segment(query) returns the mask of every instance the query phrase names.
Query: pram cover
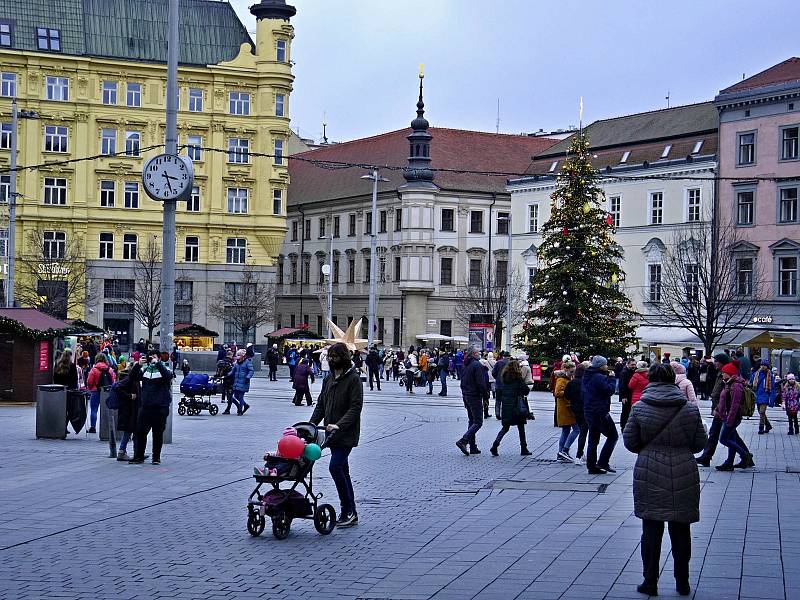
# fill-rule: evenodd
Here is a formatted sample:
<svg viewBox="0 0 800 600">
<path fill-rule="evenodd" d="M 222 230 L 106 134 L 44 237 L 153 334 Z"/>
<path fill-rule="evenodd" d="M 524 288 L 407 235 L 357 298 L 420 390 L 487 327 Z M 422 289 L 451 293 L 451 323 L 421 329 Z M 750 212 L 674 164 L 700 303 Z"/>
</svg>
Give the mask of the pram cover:
<svg viewBox="0 0 800 600">
<path fill-rule="evenodd" d="M 217 382 L 210 380 L 208 374 L 196 373 L 189 373 L 182 381 L 180 385 L 180 391 L 185 394 L 191 395 L 200 394 L 212 394 L 217 392 Z"/>
</svg>

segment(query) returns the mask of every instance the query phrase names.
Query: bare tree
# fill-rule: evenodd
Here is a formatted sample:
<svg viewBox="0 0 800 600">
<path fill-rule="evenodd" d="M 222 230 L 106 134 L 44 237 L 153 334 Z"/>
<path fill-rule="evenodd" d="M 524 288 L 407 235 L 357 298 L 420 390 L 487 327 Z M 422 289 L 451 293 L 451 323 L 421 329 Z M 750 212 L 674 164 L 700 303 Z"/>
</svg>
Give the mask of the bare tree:
<svg viewBox="0 0 800 600">
<path fill-rule="evenodd" d="M 22 306 L 35 308 L 60 319 L 66 319 L 69 313 L 78 313 L 82 314 L 87 304 L 93 302 L 95 295 L 91 277 L 91 272 L 87 264 L 82 237 L 62 231 L 55 231 L 36 228 L 27 232 L 25 245 L 16 258 L 17 281 L 15 287 L 15 300 Z"/>
<path fill-rule="evenodd" d="M 223 292 L 209 299 L 208 313 L 221 321 L 232 323 L 245 341 L 259 326 L 274 321 L 276 289 L 274 283 L 261 281 L 261 274 L 250 265 L 245 265 L 238 282 L 225 283 Z"/>
<path fill-rule="evenodd" d="M 161 251 L 154 236 L 148 236 L 148 241 L 144 248 L 139 248 L 134 268 L 135 288 L 133 311 L 138 320 L 146 326 L 148 333 L 147 343 L 152 343 L 153 333 L 160 323 L 161 313 Z"/>
<path fill-rule="evenodd" d="M 490 279 L 487 272 L 483 271 L 477 281 L 465 280 L 464 285 L 459 287 L 458 292 L 459 296 L 455 309 L 456 319 L 467 326 L 471 314 L 493 314 L 495 328 L 495 347 L 501 347 L 503 326 L 507 312 L 507 301 L 508 283 L 506 277 L 494 277 Z M 522 322 L 527 308 L 528 283 L 516 268 L 511 274 L 511 291 L 512 327 Z"/>
<path fill-rule="evenodd" d="M 660 291 L 656 283 L 651 282 L 652 289 L 645 290 L 648 296 L 660 295 L 656 318 L 648 317 L 650 324 L 660 324 L 666 320 L 679 324 L 699 338 L 707 354 L 711 354 L 715 347 L 731 343 L 745 325 L 752 322 L 762 311 L 762 301 L 767 290 L 769 278 L 752 255 L 736 255 L 742 241 L 734 226 L 719 226 L 715 240 L 710 226 L 705 223 L 678 228 L 663 256 Z M 747 261 L 737 266 L 737 259 Z"/>
</svg>

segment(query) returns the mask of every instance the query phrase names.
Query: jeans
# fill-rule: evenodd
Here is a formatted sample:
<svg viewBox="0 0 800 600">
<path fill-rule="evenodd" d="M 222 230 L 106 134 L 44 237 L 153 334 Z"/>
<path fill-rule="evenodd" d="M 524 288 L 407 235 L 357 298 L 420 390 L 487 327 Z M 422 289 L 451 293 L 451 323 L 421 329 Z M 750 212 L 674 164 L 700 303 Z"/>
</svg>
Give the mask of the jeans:
<svg viewBox="0 0 800 600">
<path fill-rule="evenodd" d="M 120 440 L 119 448 L 119 452 L 124 453 L 126 452 L 127 446 L 132 437 L 130 432 L 126 431 L 123 431 Z M 134 447 L 135 445 L 135 437 L 134 439 Z"/>
<path fill-rule="evenodd" d="M 348 447 L 340 448 L 331 448 L 331 455 L 329 465 L 329 471 L 334 482 L 338 493 L 341 505 L 341 515 L 345 515 L 357 512 L 356 511 L 353 486 L 350 476 L 348 458 L 353 448 Z"/>
<path fill-rule="evenodd" d="M 701 456 L 701 458 L 709 460 L 713 457 L 720 438 L 720 433 L 722 426 L 722 420 L 715 416 L 709 429 L 708 436 L 708 441 L 704 450 Z"/>
<path fill-rule="evenodd" d="M 765 430 L 764 431 L 772 429 L 772 426 L 766 414 L 768 406 L 768 404 L 764 403 L 762 404 L 758 404 L 758 411 L 760 419 L 759 427 L 759 431 Z"/>
<path fill-rule="evenodd" d="M 521 451 L 527 450 L 527 444 L 525 430 L 525 424 L 517 424 L 518 431 Z M 510 429 L 511 426 L 503 425 L 496 438 L 493 445 L 494 449 L 498 448 L 503 438 Z"/>
<path fill-rule="evenodd" d="M 407 369 L 405 375 L 405 384 L 407 392 L 413 392 L 414 374 L 411 369 Z"/>
<path fill-rule="evenodd" d="M 580 433 L 578 437 L 578 445 L 576 453 L 576 458 L 581 458 L 584 454 L 584 450 L 587 439 L 589 428 L 584 416 L 582 412 L 580 414 L 576 414 L 576 420 L 579 427 Z"/>
<path fill-rule="evenodd" d="M 239 402 L 235 397 L 235 393 L 232 388 L 225 388 L 223 391 L 223 398 L 227 398 L 227 407 L 225 412 L 230 412 L 231 406 L 233 404 L 235 404 L 237 408 L 237 412 L 241 412 L 241 406 Z"/>
<path fill-rule="evenodd" d="M 160 460 L 160 454 L 163 443 L 163 434 L 166 422 L 168 416 L 169 408 L 160 406 L 143 406 L 140 411 L 137 424 L 136 441 L 134 449 L 134 459 L 143 460 L 147 442 L 147 437 L 151 430 L 153 439 L 152 446 L 152 456 L 154 461 Z"/>
<path fill-rule="evenodd" d="M 232 393 L 233 395 L 233 401 L 237 406 L 238 412 L 243 412 L 244 408 L 248 406 L 244 398 L 246 392 L 243 390 L 236 390 L 234 389 Z"/>
<path fill-rule="evenodd" d="M 665 522 L 645 519 L 642 522 L 641 552 L 644 581 L 650 585 L 657 585 L 659 576 L 660 555 Z M 689 580 L 689 564 L 691 556 L 691 544 L 690 525 L 687 523 L 669 522 L 668 527 L 674 564 L 674 574 L 676 582 L 688 584 Z"/>
<path fill-rule="evenodd" d="M 447 371 L 443 369 L 440 373 L 439 376 L 442 388 L 440 392 L 440 396 L 447 396 Z"/>
<path fill-rule="evenodd" d="M 465 397 L 463 400 L 468 416 L 468 428 L 461 439 L 468 442 L 471 447 L 476 447 L 476 440 L 475 435 L 482 426 L 483 422 L 483 406 L 482 397 Z"/>
<path fill-rule="evenodd" d="M 800 426 L 798 423 L 798 415 L 796 412 L 792 413 L 787 411 L 787 415 L 789 424 L 789 431 L 790 433 L 794 432 L 796 434 L 800 434 Z"/>
<path fill-rule="evenodd" d="M 375 380 L 375 384 L 380 392 L 381 389 L 380 384 L 381 380 L 379 370 L 376 368 L 368 368 L 368 375 L 370 390 L 373 390 L 373 379 Z"/>
<path fill-rule="evenodd" d="M 601 417 L 594 417 L 589 426 L 587 460 L 587 468 L 592 468 L 608 466 L 612 452 L 618 439 L 618 433 L 615 424 L 609 413 Z M 598 460 L 597 453 L 597 448 L 602 434 L 606 438 Z"/>
<path fill-rule="evenodd" d="M 727 462 L 732 463 L 737 452 L 742 459 L 746 458 L 750 453 L 748 448 L 738 434 L 736 430 L 741 421 L 741 418 L 737 418 L 733 426 L 729 426 L 727 422 L 723 422 L 722 425 L 719 440 L 722 444 L 728 448 L 728 455 Z"/>
<path fill-rule="evenodd" d="M 580 433 L 580 427 L 577 423 L 561 427 L 561 434 L 559 444 L 559 451 L 563 450 L 568 451 L 573 443 Z"/>
<path fill-rule="evenodd" d="M 90 425 L 93 429 L 96 425 L 100 402 L 100 389 L 96 390 L 92 390 L 90 393 Z"/>
</svg>

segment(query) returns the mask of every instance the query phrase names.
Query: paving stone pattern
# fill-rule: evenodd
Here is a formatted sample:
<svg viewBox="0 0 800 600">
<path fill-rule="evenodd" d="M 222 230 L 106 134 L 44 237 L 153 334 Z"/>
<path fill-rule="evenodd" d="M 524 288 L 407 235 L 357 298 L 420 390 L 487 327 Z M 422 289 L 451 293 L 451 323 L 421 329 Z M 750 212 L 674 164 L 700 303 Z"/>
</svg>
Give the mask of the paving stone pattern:
<svg viewBox="0 0 800 600">
<path fill-rule="evenodd" d="M 320 537 L 310 521 L 294 521 L 289 539 L 277 542 L 268 529 L 257 539 L 247 534 L 245 504 L 253 485 L 251 473 L 265 449 L 273 449 L 284 426 L 309 418 L 311 409 L 291 406 L 292 389 L 286 380 L 274 383 L 258 378 L 249 397 L 252 408 L 245 416 L 174 417 L 174 444 L 165 447 L 162 465 L 129 465 L 106 458 L 107 445 L 92 436 L 70 434 L 68 440 L 36 440 L 32 407 L 0 407 L 0 598 L 226 598 L 344 598 L 368 600 L 543 599 L 643 598 L 634 588 L 641 581 L 640 522 L 632 515 L 631 470 L 635 458 L 619 444 L 612 461 L 619 471 L 615 476 L 589 476 L 583 468 L 555 462 L 558 432 L 552 425 L 552 396 L 535 393 L 533 404 L 538 419 L 527 427 L 532 457 L 520 457 L 515 431 L 506 436 L 497 459 L 487 452 L 500 424 L 491 418 L 478 435 L 483 455 L 464 457 L 453 445 L 466 427 L 465 411 L 455 384 L 449 397 L 404 394 L 397 384 L 384 384 L 384 392 L 366 392 L 361 446 L 352 453 L 351 464 L 361 523 L 356 527 Z M 800 503 L 800 475 L 786 470 L 800 465 L 800 438 L 786 435 L 786 419 L 777 408 L 769 414 L 776 428 L 770 435 L 757 436 L 757 421 L 745 421 L 740 431 L 756 456 L 757 470 L 730 474 L 702 468 L 702 521 L 693 527 L 692 587 L 694 599 L 753 598 L 800 599 Z M 315 483 L 338 511 L 337 495 L 327 472 L 327 456 L 317 465 Z M 661 596 L 675 596 L 669 542 L 665 534 Z M 602 494 L 584 489 L 600 483 L 609 484 Z"/>
</svg>

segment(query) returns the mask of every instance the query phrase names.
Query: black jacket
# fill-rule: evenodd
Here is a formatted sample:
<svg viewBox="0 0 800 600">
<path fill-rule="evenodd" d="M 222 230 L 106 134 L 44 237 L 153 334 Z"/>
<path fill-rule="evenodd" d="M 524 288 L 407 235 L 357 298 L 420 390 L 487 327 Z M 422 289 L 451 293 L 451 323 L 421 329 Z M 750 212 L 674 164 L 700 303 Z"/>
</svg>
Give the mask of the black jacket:
<svg viewBox="0 0 800 600">
<path fill-rule="evenodd" d="M 629 369 L 626 365 L 619 376 L 619 394 L 620 400 L 627 399 L 631 400 L 631 393 L 628 388 L 628 384 L 631 378 L 635 372 L 635 369 Z"/>
<path fill-rule="evenodd" d="M 487 372 L 480 361 L 470 356 L 465 361 L 462 373 L 460 387 L 464 398 L 482 398 L 489 393 Z"/>
<path fill-rule="evenodd" d="M 54 370 L 53 377 L 53 383 L 63 385 L 69 390 L 78 390 L 78 377 L 77 368 L 74 363 L 70 363 L 66 374 L 60 374 Z"/>
<path fill-rule="evenodd" d="M 170 404 L 172 395 L 171 390 L 171 381 L 174 376 L 173 372 L 166 368 L 163 363 L 160 361 L 155 364 L 156 370 L 152 369 L 150 364 L 142 370 L 141 379 L 141 406 L 158 406 L 166 409 Z"/>
<path fill-rule="evenodd" d="M 581 380 L 576 377 L 569 381 L 565 389 L 565 398 L 569 401 L 571 409 L 577 420 L 580 421 L 584 419 L 584 411 L 581 387 Z"/>
<path fill-rule="evenodd" d="M 357 446 L 360 438 L 360 417 L 363 406 L 363 388 L 358 369 L 353 367 L 337 378 L 332 374 L 324 380 L 317 404 L 310 420 L 317 425 L 324 420 L 325 425 L 337 425 L 339 429 L 329 444 L 330 448 L 351 448 Z"/>
<path fill-rule="evenodd" d="M 501 375 L 503 370 L 507 364 L 508 360 L 504 358 L 496 361 L 494 366 L 492 369 L 492 376 L 495 380 L 495 389 L 498 390 L 502 387 L 502 379 Z"/>
<path fill-rule="evenodd" d="M 366 360 L 367 367 L 373 370 L 378 370 L 382 362 L 378 353 L 377 350 L 371 350 L 368 354 Z"/>
<path fill-rule="evenodd" d="M 126 377 L 122 377 L 120 381 L 120 388 L 117 424 L 117 430 L 124 432 L 135 433 L 137 429 L 138 414 L 140 403 L 140 397 L 141 365 L 137 362 Z"/>
</svg>

